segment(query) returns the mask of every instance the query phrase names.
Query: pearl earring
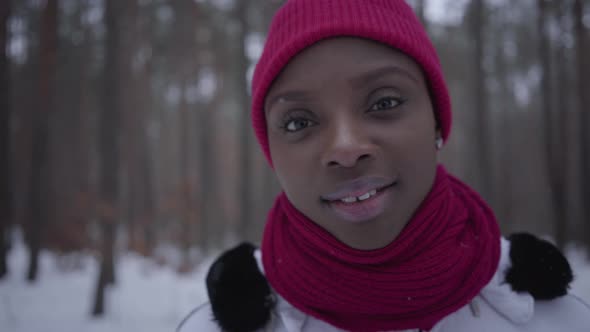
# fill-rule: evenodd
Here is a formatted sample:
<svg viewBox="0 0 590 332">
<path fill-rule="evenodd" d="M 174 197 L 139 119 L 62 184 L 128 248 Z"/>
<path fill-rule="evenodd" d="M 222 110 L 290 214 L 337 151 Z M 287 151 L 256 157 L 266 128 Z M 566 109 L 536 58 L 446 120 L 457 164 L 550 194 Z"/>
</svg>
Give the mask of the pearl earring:
<svg viewBox="0 0 590 332">
<path fill-rule="evenodd" d="M 435 145 L 437 150 L 440 150 L 441 149 L 443 145 L 443 141 L 442 137 L 437 137 L 435 141 Z"/>
</svg>

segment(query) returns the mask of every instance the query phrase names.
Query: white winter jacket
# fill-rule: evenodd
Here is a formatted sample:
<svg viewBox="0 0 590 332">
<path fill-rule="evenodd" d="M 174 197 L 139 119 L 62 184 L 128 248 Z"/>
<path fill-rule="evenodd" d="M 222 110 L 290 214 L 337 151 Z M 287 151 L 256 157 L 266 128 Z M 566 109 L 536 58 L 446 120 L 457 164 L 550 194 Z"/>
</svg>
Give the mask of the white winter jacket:
<svg viewBox="0 0 590 332">
<path fill-rule="evenodd" d="M 499 267 L 495 275 L 487 286 L 467 305 L 442 319 L 431 331 L 438 332 L 590 332 L 590 306 L 576 296 L 570 294 L 551 300 L 545 301 L 535 300 L 529 293 L 516 293 L 504 281 L 505 272 L 511 264 L 509 253 L 510 242 L 502 238 L 502 252 Z M 342 330 L 301 312 L 276 294 L 277 302 L 271 321 L 261 332 L 269 331 L 276 332 L 341 332 Z M 192 312 L 179 326 L 178 332 L 222 332 L 215 321 L 209 303 L 204 303 Z M 260 253 L 258 250 L 255 254 L 259 269 L 263 272 Z"/>
</svg>

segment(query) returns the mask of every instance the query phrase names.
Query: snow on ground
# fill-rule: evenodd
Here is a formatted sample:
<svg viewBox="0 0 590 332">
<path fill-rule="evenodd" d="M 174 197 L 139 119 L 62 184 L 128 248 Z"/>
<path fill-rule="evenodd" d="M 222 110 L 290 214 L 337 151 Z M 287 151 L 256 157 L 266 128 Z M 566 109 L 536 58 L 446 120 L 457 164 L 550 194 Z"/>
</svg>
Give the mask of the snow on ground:
<svg viewBox="0 0 590 332">
<path fill-rule="evenodd" d="M 15 241 L 8 260 L 10 276 L 0 281 L 0 331 L 5 332 L 125 332 L 134 331 L 151 332 L 174 331 L 182 318 L 206 298 L 204 275 L 211 261 L 206 260 L 198 270 L 186 275 L 178 275 L 172 268 L 158 265 L 151 260 L 132 254 L 127 254 L 117 259 L 117 285 L 107 291 L 106 316 L 102 319 L 92 319 L 89 314 L 92 308 L 98 267 L 96 260 L 89 255 L 82 257 L 82 269 L 70 272 L 61 271 L 57 267 L 58 256 L 44 251 L 40 259 L 40 277 L 37 283 L 30 284 L 25 281 L 28 259 L 27 251 L 21 241 Z"/>
<path fill-rule="evenodd" d="M 0 331 L 5 332 L 127 332 L 131 331 L 154 332 L 174 331 L 177 325 L 188 312 L 204 300 L 206 296 L 203 278 L 212 260 L 205 260 L 199 269 L 187 275 L 178 275 L 172 268 L 157 265 L 152 261 L 133 254 L 127 254 L 117 260 L 117 286 L 110 288 L 107 297 L 107 315 L 102 319 L 91 319 L 89 313 L 92 306 L 97 266 L 96 261 L 90 256 L 82 257 L 82 269 L 71 272 L 64 272 L 56 267 L 57 256 L 46 252 L 42 254 L 40 262 L 40 280 L 34 284 L 28 284 L 24 279 L 27 266 L 27 251 L 21 241 L 15 241 L 9 257 L 10 276 L 0 281 Z M 567 252 L 577 277 L 571 291 L 590 303 L 590 262 L 580 249 L 570 248 Z"/>
</svg>

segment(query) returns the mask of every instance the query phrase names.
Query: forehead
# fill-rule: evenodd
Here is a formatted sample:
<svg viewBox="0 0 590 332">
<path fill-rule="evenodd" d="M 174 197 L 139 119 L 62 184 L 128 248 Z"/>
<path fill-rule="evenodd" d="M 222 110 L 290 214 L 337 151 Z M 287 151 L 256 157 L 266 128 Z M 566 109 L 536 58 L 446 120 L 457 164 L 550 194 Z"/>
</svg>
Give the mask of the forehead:
<svg viewBox="0 0 590 332">
<path fill-rule="evenodd" d="M 323 79 L 343 78 L 353 78 L 357 76 L 361 76 L 369 71 L 381 68 L 396 68 L 399 73 L 423 82 L 424 78 L 420 67 L 412 58 L 397 50 L 372 40 L 353 37 L 338 37 L 320 41 L 304 50 L 292 59 L 285 67 L 270 88 L 267 98 L 279 90 L 293 86 L 305 86 L 311 82 L 316 82 Z"/>
</svg>

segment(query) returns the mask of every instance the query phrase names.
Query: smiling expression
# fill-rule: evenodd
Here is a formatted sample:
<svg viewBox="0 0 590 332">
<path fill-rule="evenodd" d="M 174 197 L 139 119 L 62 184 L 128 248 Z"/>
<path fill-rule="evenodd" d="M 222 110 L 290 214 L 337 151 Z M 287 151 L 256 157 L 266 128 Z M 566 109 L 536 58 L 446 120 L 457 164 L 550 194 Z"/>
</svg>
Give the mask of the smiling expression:
<svg viewBox="0 0 590 332">
<path fill-rule="evenodd" d="M 381 248 L 392 242 L 410 219 L 431 188 L 435 177 L 437 155 L 435 147 L 436 125 L 427 85 L 420 67 L 409 56 L 382 44 L 361 38 L 341 37 L 321 41 L 306 49 L 291 60 L 274 82 L 265 98 L 265 109 L 271 158 L 278 179 L 290 202 L 302 213 L 346 244 L 354 248 L 367 250 Z"/>
</svg>

